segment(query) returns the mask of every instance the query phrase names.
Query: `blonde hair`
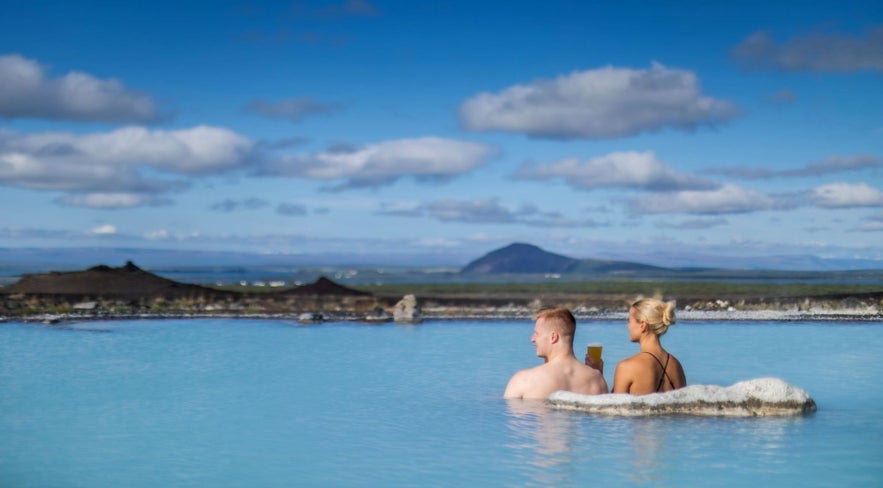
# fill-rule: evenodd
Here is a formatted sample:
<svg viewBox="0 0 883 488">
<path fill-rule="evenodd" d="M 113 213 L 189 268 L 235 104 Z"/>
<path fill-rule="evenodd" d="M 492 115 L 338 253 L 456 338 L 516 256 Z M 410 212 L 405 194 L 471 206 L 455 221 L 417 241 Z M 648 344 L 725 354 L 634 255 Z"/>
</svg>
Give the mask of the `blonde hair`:
<svg viewBox="0 0 883 488">
<path fill-rule="evenodd" d="M 548 321 L 552 329 L 556 331 L 560 336 L 567 337 L 572 344 L 575 334 L 576 324 L 576 320 L 572 313 L 567 308 L 561 307 L 543 309 L 537 312 L 535 316 L 535 320 L 541 320 Z"/>
<path fill-rule="evenodd" d="M 669 326 L 676 322 L 675 313 L 675 301 L 666 302 L 656 299 L 649 298 L 639 300 L 635 302 L 630 306 L 636 310 L 635 316 L 637 320 L 646 322 L 650 330 L 658 336 L 664 335 L 667 331 Z"/>
</svg>

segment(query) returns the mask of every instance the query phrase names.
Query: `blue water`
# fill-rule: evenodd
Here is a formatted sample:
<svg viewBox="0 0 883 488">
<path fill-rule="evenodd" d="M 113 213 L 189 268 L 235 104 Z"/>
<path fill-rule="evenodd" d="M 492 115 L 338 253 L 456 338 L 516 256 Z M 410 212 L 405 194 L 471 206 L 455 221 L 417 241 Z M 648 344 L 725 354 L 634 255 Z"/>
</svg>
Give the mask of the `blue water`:
<svg viewBox="0 0 883 488">
<path fill-rule="evenodd" d="M 816 414 L 798 418 L 617 418 L 550 410 L 538 402 L 506 401 L 499 398 L 511 373 L 534 364 L 530 322 L 431 322 L 416 326 L 333 323 L 310 326 L 271 320 L 170 320 L 97 322 L 57 325 L 0 323 L 0 487 L 170 487 L 415 486 L 880 486 L 883 482 L 883 396 L 880 361 L 883 350 L 883 325 L 876 323 L 800 323 L 680 322 L 664 337 L 664 344 L 682 360 L 690 383 L 728 384 L 756 377 L 777 376 L 810 392 L 820 408 Z M 581 322 L 576 343 L 603 342 L 609 382 L 616 362 L 636 351 L 621 322 Z"/>
</svg>

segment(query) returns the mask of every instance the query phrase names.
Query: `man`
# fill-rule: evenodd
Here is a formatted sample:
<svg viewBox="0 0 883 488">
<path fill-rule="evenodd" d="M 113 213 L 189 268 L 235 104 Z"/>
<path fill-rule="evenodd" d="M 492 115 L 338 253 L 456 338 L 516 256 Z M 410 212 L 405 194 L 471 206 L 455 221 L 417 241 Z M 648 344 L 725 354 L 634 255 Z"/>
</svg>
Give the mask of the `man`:
<svg viewBox="0 0 883 488">
<path fill-rule="evenodd" d="M 504 398 L 546 398 L 555 391 L 564 390 L 584 394 L 602 394 L 608 392 L 608 386 L 603 376 L 599 371 L 580 362 L 575 356 L 573 349 L 576 321 L 571 312 L 565 308 L 543 309 L 537 313 L 534 330 L 531 342 L 535 344 L 537 356 L 544 359 L 544 364 L 517 372 L 510 380 L 504 393 Z"/>
</svg>

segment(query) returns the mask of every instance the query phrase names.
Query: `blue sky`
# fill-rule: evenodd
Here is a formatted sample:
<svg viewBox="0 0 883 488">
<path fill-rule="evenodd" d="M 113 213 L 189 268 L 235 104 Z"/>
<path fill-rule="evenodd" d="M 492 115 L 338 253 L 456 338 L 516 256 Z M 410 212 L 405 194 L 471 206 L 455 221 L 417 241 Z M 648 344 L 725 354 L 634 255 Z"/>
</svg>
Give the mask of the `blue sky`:
<svg viewBox="0 0 883 488">
<path fill-rule="evenodd" d="M 512 242 L 527 242 L 574 257 L 631 258 L 678 255 L 751 256 L 810 254 L 827 258 L 883 259 L 883 4 L 876 2 L 525 2 L 344 0 L 269 2 L 80 2 L 4 0 L 0 10 L 0 247 L 120 247 L 297 254 L 330 253 L 460 263 Z"/>
</svg>

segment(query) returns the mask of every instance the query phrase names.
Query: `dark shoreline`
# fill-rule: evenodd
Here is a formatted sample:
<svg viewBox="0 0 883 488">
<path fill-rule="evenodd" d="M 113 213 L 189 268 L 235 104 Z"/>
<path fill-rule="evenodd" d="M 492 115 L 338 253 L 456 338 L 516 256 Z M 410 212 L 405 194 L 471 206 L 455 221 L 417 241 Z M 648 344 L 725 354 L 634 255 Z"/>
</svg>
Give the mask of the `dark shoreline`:
<svg viewBox="0 0 883 488">
<path fill-rule="evenodd" d="M 93 313 L 46 313 L 21 316 L 0 316 L 0 323 L 32 323 L 59 324 L 77 322 L 90 322 L 140 320 L 199 320 L 208 319 L 275 320 L 317 325 L 323 323 L 346 322 L 370 325 L 468 321 L 531 321 L 534 313 L 527 311 L 514 312 L 447 314 L 443 315 L 423 314 L 419 320 L 397 321 L 390 316 L 373 317 L 348 313 L 322 315 L 321 320 L 305 321 L 302 314 L 294 313 Z M 745 310 L 739 311 L 677 311 L 678 322 L 726 321 L 731 322 L 883 322 L 883 313 L 855 311 L 797 311 Z M 574 314 L 579 321 L 623 321 L 628 318 L 625 312 L 578 313 Z"/>
<path fill-rule="evenodd" d="M 581 320 L 624 320 L 630 303 L 647 296 L 676 301 L 678 320 L 748 321 L 883 321 L 883 290 L 875 286 L 737 284 L 731 283 L 653 282 L 626 280 L 604 282 L 530 283 L 515 281 L 500 283 L 404 283 L 351 288 L 321 277 L 313 283 L 279 290 L 225 289 L 168 280 L 128 262 L 119 269 L 101 265 L 82 271 L 26 275 L 13 285 L 0 288 L 0 322 L 57 322 L 111 320 L 227 318 L 291 320 L 302 323 L 345 322 L 369 323 L 468 320 L 529 320 L 538 309 L 550 307 L 567 307 Z"/>
</svg>

